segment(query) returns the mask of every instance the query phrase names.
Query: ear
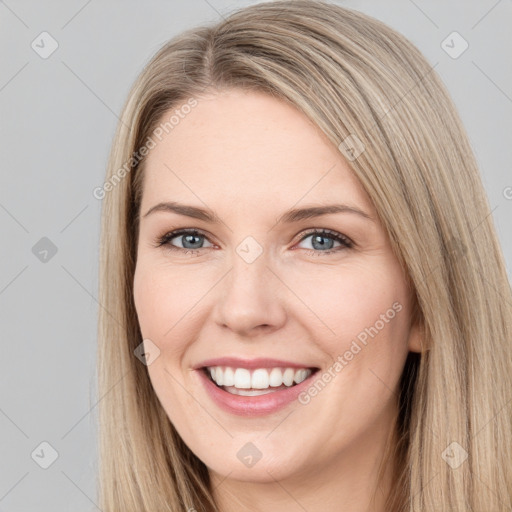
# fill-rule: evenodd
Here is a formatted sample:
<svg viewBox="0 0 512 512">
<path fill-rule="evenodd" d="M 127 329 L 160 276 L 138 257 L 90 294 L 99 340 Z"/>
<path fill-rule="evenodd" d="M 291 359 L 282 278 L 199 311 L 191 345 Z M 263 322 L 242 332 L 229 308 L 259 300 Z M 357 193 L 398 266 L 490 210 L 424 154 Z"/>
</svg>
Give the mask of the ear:
<svg viewBox="0 0 512 512">
<path fill-rule="evenodd" d="M 408 345 L 409 351 L 419 353 L 424 353 L 427 349 L 424 337 L 424 332 L 422 328 L 421 322 L 418 318 L 417 315 L 413 315 L 413 320 L 410 329 L 408 341 Z"/>
</svg>

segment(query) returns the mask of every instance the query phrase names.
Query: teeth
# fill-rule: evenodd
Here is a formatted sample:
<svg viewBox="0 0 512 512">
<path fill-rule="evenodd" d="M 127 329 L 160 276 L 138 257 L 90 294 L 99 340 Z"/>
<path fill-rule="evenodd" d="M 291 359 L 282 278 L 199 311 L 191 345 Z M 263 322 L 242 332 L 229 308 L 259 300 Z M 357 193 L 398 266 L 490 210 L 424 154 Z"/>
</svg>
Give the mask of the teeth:
<svg viewBox="0 0 512 512">
<path fill-rule="evenodd" d="M 270 389 L 263 390 L 255 389 L 238 389 L 234 387 L 230 387 L 228 388 L 223 388 L 227 391 L 232 394 L 243 396 L 258 396 L 271 393 L 274 391 Z"/>
<path fill-rule="evenodd" d="M 277 387 L 281 385 L 282 385 L 282 372 L 280 368 L 273 368 L 270 373 L 269 380 L 269 385 L 273 387 Z"/>
<path fill-rule="evenodd" d="M 234 375 L 234 386 L 240 389 L 251 389 L 251 375 L 249 370 L 244 368 L 236 368 Z M 216 375 L 218 378 L 219 374 L 223 374 L 222 369 L 223 368 L 217 367 Z M 216 380 L 217 384 L 220 385 L 218 381 Z M 221 379 L 222 382 L 222 376 Z"/>
<path fill-rule="evenodd" d="M 228 386 L 233 386 L 235 381 L 234 380 L 234 372 L 232 368 L 228 367 L 226 367 L 223 374 L 223 385 Z"/>
<path fill-rule="evenodd" d="M 253 373 L 251 379 L 251 388 L 256 389 L 265 389 L 269 387 L 269 375 L 267 369 L 256 369 Z"/>
<path fill-rule="evenodd" d="M 301 369 L 295 372 L 295 374 L 294 379 L 296 383 L 299 383 L 305 380 L 311 374 L 311 370 L 303 369 Z"/>
<path fill-rule="evenodd" d="M 277 388 L 283 386 L 290 387 L 303 381 L 311 375 L 312 370 L 305 368 L 298 369 L 292 368 L 274 368 L 270 369 L 262 368 L 251 370 L 244 368 L 218 367 L 208 367 L 207 369 L 213 381 L 218 385 L 233 388 L 247 390 L 266 390 L 273 391 L 269 388 Z M 251 391 L 242 393 L 247 396 L 253 396 L 264 393 L 255 392 L 253 395 Z"/>
<path fill-rule="evenodd" d="M 294 380 L 295 371 L 291 368 L 287 368 L 284 372 L 283 375 L 282 380 L 283 378 L 283 382 L 286 386 L 290 386 L 293 384 Z"/>
<path fill-rule="evenodd" d="M 215 375 L 214 379 L 218 384 L 219 386 L 223 385 L 223 373 L 221 368 L 216 368 L 215 371 Z"/>
</svg>

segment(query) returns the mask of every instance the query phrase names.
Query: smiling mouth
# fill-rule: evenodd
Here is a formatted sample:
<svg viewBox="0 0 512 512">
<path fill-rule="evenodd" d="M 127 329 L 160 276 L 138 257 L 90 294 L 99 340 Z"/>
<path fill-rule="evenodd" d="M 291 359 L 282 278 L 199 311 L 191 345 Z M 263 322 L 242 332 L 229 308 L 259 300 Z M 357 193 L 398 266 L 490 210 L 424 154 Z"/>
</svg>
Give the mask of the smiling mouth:
<svg viewBox="0 0 512 512">
<path fill-rule="evenodd" d="M 307 368 L 292 368 L 280 367 L 251 369 L 243 368 L 237 368 L 226 366 L 213 366 L 201 368 L 209 380 L 222 390 L 234 395 L 249 396 L 258 396 L 284 390 L 296 386 L 316 373 L 320 369 L 315 367 Z"/>
</svg>

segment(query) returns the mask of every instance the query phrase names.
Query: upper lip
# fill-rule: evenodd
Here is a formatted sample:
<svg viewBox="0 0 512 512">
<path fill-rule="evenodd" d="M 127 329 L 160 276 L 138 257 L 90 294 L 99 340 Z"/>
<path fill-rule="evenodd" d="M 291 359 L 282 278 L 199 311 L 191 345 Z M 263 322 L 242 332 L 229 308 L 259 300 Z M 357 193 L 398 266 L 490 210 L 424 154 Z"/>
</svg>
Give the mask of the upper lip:
<svg viewBox="0 0 512 512">
<path fill-rule="evenodd" d="M 255 358 L 251 359 L 234 357 L 219 357 L 205 360 L 194 366 L 194 369 L 200 369 L 205 367 L 224 366 L 238 368 L 245 368 L 249 369 L 283 367 L 286 368 L 317 368 L 311 365 L 276 359 L 270 358 Z"/>
</svg>

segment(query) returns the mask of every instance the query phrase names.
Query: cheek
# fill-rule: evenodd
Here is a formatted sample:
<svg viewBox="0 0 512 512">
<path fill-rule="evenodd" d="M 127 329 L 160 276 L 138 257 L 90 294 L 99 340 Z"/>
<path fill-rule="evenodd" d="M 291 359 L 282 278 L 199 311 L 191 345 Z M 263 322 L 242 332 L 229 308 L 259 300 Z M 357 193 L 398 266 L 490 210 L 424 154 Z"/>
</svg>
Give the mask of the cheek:
<svg viewBox="0 0 512 512">
<path fill-rule="evenodd" d="M 147 368 L 153 388 L 158 398 L 167 411 L 174 411 L 169 416 L 173 422 L 180 423 L 185 416 L 183 412 L 194 406 L 192 398 L 184 390 L 183 377 L 177 369 L 180 365 L 188 343 L 194 336 L 194 304 L 198 301 L 190 288 L 185 287 L 186 293 L 179 291 L 184 285 L 177 273 L 161 268 L 156 262 L 147 263 L 142 258 L 138 262 L 134 277 L 134 301 L 142 337 L 150 340 L 160 349 L 160 354 Z"/>
<path fill-rule="evenodd" d="M 399 267 L 388 262 L 336 269 L 327 280 L 325 275 L 301 284 L 297 291 L 315 314 L 307 316 L 304 325 L 310 328 L 313 322 L 318 326 L 316 341 L 322 351 L 329 355 L 331 360 L 323 377 L 325 382 L 333 381 L 332 392 L 343 395 L 350 389 L 350 397 L 344 406 L 350 409 L 350 415 L 355 414 L 355 410 L 364 404 L 368 419 L 388 402 L 397 386 L 408 351 L 409 315 L 409 295 Z"/>
<path fill-rule="evenodd" d="M 294 290 L 307 306 L 305 319 L 309 319 L 316 324 L 324 335 L 317 338 L 323 338 L 330 347 L 330 354 L 335 349 L 342 348 L 353 339 L 359 336 L 363 341 L 369 330 L 374 333 L 374 327 L 383 334 L 395 336 L 408 325 L 401 320 L 407 319 L 408 294 L 399 269 L 392 265 L 370 265 L 319 269 L 318 275 L 310 275 L 309 279 L 295 279 Z"/>
<path fill-rule="evenodd" d="M 168 337 L 177 326 L 182 318 L 187 317 L 192 314 L 193 303 L 197 303 L 201 295 L 199 287 L 194 285 L 194 280 L 184 282 L 184 278 L 177 272 L 162 268 L 156 263 L 148 264 L 143 261 L 137 264 L 134 279 L 134 301 L 141 330 L 144 337 L 154 337 L 161 340 Z"/>
<path fill-rule="evenodd" d="M 155 372 L 165 372 L 165 369 L 174 374 L 185 363 L 184 358 L 191 343 L 200 337 L 200 331 L 204 322 L 208 302 L 205 295 L 211 286 L 207 278 L 191 268 L 185 269 L 176 267 L 172 268 L 166 262 L 144 261 L 143 259 L 138 261 L 134 277 L 134 301 L 140 328 L 143 339 L 149 339 L 159 347 L 161 357 L 152 365 L 148 368 L 153 379 Z M 165 385 L 176 387 L 172 380 Z M 167 379 L 167 375 L 162 376 Z"/>
<path fill-rule="evenodd" d="M 156 273 L 151 271 L 144 264 L 138 263 L 135 271 L 134 282 L 134 301 L 137 314 L 142 335 L 145 338 L 159 337 L 164 328 L 164 317 L 162 314 L 162 303 L 172 299 L 172 295 L 165 292 L 166 288 L 162 281 L 156 278 Z"/>
</svg>

